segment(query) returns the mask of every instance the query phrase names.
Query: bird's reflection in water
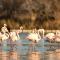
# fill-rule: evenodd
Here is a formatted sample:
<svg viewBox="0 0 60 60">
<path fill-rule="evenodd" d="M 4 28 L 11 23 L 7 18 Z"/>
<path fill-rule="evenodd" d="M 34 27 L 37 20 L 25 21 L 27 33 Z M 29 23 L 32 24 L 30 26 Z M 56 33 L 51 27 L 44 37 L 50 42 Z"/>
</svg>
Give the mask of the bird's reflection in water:
<svg viewBox="0 0 60 60">
<path fill-rule="evenodd" d="M 48 51 L 50 52 L 46 51 L 48 52 L 44 55 L 45 59 L 43 60 L 60 60 L 60 49 L 56 49 L 55 51 Z"/>
<path fill-rule="evenodd" d="M 28 54 L 28 60 L 41 60 L 41 56 L 40 52 L 32 52 Z"/>
<path fill-rule="evenodd" d="M 0 55 L 0 60 L 20 60 L 20 57 L 16 51 L 10 52 L 2 52 L 1 50 Z"/>
<path fill-rule="evenodd" d="M 0 51 L 0 60 L 60 60 L 60 49 L 58 49 L 54 51 L 46 51 L 46 52 L 42 54 L 42 52 L 34 51 L 30 52 L 26 55 L 22 55 L 19 53 L 16 52 L 18 51 L 12 51 L 8 52 Z"/>
<path fill-rule="evenodd" d="M 45 60 L 55 60 L 55 53 L 52 51 L 48 52 L 48 55 L 46 57 L 47 59 Z"/>
<path fill-rule="evenodd" d="M 9 56 L 7 52 L 4 52 L 0 51 L 0 60 L 8 60 L 8 56 Z"/>
<path fill-rule="evenodd" d="M 58 60 L 60 60 L 60 49 L 56 49 L 56 54 L 54 55 L 56 55 L 55 59 Z"/>
<path fill-rule="evenodd" d="M 18 57 L 20 57 L 16 51 L 11 51 L 13 52 L 9 52 L 9 53 L 10 58 L 9 56 L 10 60 L 20 60 L 20 58 Z"/>
</svg>

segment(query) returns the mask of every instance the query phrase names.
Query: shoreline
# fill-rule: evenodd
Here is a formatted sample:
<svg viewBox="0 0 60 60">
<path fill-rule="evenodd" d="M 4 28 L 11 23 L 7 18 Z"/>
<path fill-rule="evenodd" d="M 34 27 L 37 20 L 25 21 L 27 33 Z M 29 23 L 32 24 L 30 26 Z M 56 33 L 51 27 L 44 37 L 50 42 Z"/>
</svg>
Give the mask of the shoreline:
<svg viewBox="0 0 60 60">
<path fill-rule="evenodd" d="M 22 30 L 16 29 L 14 30 L 14 29 L 10 31 L 20 32 L 29 33 L 30 33 L 34 30 Z M 60 30 L 44 30 L 45 33 L 51 32 L 56 33 L 56 31 L 60 31 Z"/>
</svg>

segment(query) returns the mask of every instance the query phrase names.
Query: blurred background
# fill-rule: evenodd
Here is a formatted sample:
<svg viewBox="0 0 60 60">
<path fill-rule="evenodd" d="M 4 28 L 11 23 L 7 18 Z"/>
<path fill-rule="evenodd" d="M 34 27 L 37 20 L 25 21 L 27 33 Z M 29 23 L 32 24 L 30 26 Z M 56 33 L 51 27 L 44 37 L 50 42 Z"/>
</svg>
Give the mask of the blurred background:
<svg viewBox="0 0 60 60">
<path fill-rule="evenodd" d="M 25 29 L 31 29 L 35 27 L 38 28 L 51 29 L 51 30 L 56 29 L 60 29 L 60 0 L 0 0 L 0 29 L 2 27 L 5 22 L 8 26 L 8 28 L 13 29 L 20 29 L 18 28 L 22 25 Z"/>
</svg>

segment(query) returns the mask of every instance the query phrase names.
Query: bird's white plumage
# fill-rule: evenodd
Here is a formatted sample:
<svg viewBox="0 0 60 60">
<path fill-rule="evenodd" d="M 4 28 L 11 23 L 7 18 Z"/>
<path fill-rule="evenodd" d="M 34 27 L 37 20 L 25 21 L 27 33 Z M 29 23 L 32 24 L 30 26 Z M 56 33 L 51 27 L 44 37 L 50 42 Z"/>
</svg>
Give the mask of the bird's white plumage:
<svg viewBox="0 0 60 60">
<path fill-rule="evenodd" d="M 31 33 L 27 36 L 27 40 L 28 38 L 29 40 L 38 42 L 41 38 L 37 33 Z"/>
<path fill-rule="evenodd" d="M 60 31 L 57 31 L 55 38 L 55 40 L 56 42 L 60 42 Z"/>
<path fill-rule="evenodd" d="M 55 38 L 55 34 L 53 33 L 48 33 L 48 35 L 47 33 L 45 37 L 50 38 L 48 39 L 53 40 Z"/>
<path fill-rule="evenodd" d="M 0 33 L 0 39 L 3 41 L 9 39 L 9 35 L 8 34 L 4 34 Z"/>
<path fill-rule="evenodd" d="M 18 34 L 15 33 L 17 32 L 10 32 L 10 34 L 9 34 L 11 39 L 14 41 L 21 39 L 20 38 Z"/>
</svg>

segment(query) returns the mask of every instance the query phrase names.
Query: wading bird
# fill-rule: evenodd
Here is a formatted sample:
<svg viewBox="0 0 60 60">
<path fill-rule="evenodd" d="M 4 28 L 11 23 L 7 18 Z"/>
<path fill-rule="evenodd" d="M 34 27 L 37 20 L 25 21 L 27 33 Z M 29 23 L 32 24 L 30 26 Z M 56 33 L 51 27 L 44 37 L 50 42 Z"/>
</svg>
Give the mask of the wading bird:
<svg viewBox="0 0 60 60">
<path fill-rule="evenodd" d="M 36 33 L 33 32 L 29 34 L 26 38 L 31 41 L 32 41 L 31 45 L 29 46 L 33 46 L 33 52 L 35 49 L 35 44 L 39 42 L 41 40 L 41 36 L 37 33 Z"/>
</svg>

